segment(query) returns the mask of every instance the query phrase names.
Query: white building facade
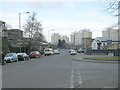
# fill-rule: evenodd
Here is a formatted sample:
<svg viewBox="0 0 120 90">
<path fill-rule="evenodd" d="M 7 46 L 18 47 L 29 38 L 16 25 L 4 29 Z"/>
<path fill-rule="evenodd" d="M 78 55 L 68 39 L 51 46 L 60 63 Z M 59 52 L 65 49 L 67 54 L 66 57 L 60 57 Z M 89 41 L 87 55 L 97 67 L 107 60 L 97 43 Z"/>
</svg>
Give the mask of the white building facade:
<svg viewBox="0 0 120 90">
<path fill-rule="evenodd" d="M 118 29 L 108 28 L 102 31 L 102 37 L 106 38 L 110 38 L 111 39 L 116 38 L 117 40 L 118 36 L 119 38 L 120 32 Z"/>
<path fill-rule="evenodd" d="M 72 33 L 70 36 L 71 41 L 70 39 L 70 41 L 72 45 L 75 43 L 75 33 Z"/>
<path fill-rule="evenodd" d="M 61 39 L 61 35 L 58 34 L 60 33 L 53 33 L 51 37 L 51 43 L 55 45 L 59 44 L 58 43 L 58 40 Z"/>
<path fill-rule="evenodd" d="M 81 30 L 79 32 L 75 32 L 71 34 L 71 43 L 75 45 L 82 45 L 82 38 L 92 38 L 92 32 L 88 29 L 85 29 Z"/>
</svg>

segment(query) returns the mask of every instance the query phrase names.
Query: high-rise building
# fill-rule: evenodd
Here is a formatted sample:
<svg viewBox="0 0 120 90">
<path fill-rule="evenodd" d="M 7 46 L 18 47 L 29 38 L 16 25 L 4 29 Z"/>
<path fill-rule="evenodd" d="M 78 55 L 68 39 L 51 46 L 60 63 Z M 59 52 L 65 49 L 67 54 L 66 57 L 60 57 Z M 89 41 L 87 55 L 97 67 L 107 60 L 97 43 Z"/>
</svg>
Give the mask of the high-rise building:
<svg viewBox="0 0 120 90">
<path fill-rule="evenodd" d="M 75 44 L 75 33 L 73 33 L 70 35 L 70 39 L 72 40 L 70 40 L 72 45 Z"/>
<path fill-rule="evenodd" d="M 61 39 L 61 35 L 58 34 L 60 33 L 53 33 L 51 37 L 51 43 L 55 45 L 59 44 L 58 43 L 58 40 Z"/>
<path fill-rule="evenodd" d="M 108 28 L 102 31 L 102 37 L 105 38 L 109 38 L 111 40 L 116 39 L 117 41 L 120 34 L 120 31 L 118 29 Z"/>
<path fill-rule="evenodd" d="M 80 32 L 75 32 L 71 34 L 71 44 L 78 45 L 82 45 L 82 41 L 83 43 L 82 38 L 92 38 L 92 32 L 88 30 L 90 29 L 84 29 L 82 30 L 78 31 Z"/>
<path fill-rule="evenodd" d="M 61 38 L 61 40 L 65 40 L 66 43 L 69 43 L 69 37 L 65 35 L 64 34 Z"/>
</svg>

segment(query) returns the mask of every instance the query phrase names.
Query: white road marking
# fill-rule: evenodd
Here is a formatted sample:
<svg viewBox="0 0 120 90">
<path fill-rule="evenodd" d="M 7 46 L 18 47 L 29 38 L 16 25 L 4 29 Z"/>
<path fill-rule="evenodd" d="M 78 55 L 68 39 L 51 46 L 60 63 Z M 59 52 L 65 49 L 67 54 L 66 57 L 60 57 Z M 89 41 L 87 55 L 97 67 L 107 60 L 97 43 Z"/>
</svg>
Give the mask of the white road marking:
<svg viewBox="0 0 120 90">
<path fill-rule="evenodd" d="M 77 68 L 78 72 L 78 83 L 81 84 L 82 84 L 82 81 L 80 71 L 78 66 L 78 70 Z"/>
<path fill-rule="evenodd" d="M 70 84 L 70 88 L 74 88 L 74 77 L 73 66 L 72 67 L 71 75 Z"/>
<path fill-rule="evenodd" d="M 77 66 L 72 63 L 71 77 L 70 80 L 70 87 L 68 88 L 75 88 L 73 87 L 78 86 L 82 84 L 82 81 L 79 67 L 77 64 Z M 75 86 L 75 84 L 76 84 L 76 85 Z"/>
</svg>

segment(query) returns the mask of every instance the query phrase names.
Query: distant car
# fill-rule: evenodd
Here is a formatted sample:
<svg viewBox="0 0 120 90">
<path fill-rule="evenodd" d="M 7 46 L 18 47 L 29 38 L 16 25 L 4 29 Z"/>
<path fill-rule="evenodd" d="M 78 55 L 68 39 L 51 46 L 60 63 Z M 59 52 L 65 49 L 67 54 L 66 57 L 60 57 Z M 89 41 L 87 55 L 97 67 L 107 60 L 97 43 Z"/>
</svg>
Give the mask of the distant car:
<svg viewBox="0 0 120 90">
<path fill-rule="evenodd" d="M 36 51 L 32 51 L 29 55 L 30 58 L 40 58 L 41 56 L 40 52 Z"/>
<path fill-rule="evenodd" d="M 16 61 L 17 63 L 18 59 L 17 54 L 15 53 L 9 53 L 5 55 L 4 60 L 6 62 L 11 62 L 11 63 Z"/>
<path fill-rule="evenodd" d="M 54 55 L 53 49 L 51 48 L 45 48 L 44 50 L 44 54 L 45 56 L 50 55 Z"/>
<path fill-rule="evenodd" d="M 54 55 L 54 52 L 51 48 L 50 53 L 52 55 Z"/>
<path fill-rule="evenodd" d="M 18 60 L 29 60 L 29 55 L 28 55 L 25 53 L 17 53 Z"/>
<path fill-rule="evenodd" d="M 84 50 L 82 49 L 80 49 L 76 52 L 80 53 L 84 53 Z"/>
<path fill-rule="evenodd" d="M 74 50 L 75 49 L 71 49 L 70 48 L 69 53 Z"/>
<path fill-rule="evenodd" d="M 76 55 L 77 54 L 76 50 L 71 50 L 70 53 L 70 55 Z"/>
<path fill-rule="evenodd" d="M 54 49 L 54 54 L 60 54 L 60 53 L 58 49 Z"/>
</svg>

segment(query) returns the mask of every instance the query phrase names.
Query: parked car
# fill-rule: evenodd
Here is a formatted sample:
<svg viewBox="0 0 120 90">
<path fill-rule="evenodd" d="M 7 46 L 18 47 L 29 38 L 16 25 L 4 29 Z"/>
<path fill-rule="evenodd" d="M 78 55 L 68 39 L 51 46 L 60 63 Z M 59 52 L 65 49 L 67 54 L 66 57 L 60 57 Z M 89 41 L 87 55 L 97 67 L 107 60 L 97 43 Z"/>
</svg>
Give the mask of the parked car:
<svg viewBox="0 0 120 90">
<path fill-rule="evenodd" d="M 18 60 L 29 60 L 29 55 L 28 55 L 25 53 L 17 53 Z"/>
<path fill-rule="evenodd" d="M 69 53 L 74 50 L 75 49 L 71 49 L 70 48 Z"/>
<path fill-rule="evenodd" d="M 30 58 L 40 58 L 41 56 L 40 52 L 38 51 L 32 51 L 29 55 Z"/>
<path fill-rule="evenodd" d="M 11 63 L 16 61 L 17 63 L 18 59 L 17 54 L 15 53 L 9 53 L 5 55 L 4 60 L 6 62 L 11 62 Z"/>
<path fill-rule="evenodd" d="M 50 49 L 50 54 L 53 55 L 54 55 L 54 53 L 53 49 Z"/>
<path fill-rule="evenodd" d="M 60 53 L 58 49 L 54 49 L 54 54 L 60 54 Z"/>
<path fill-rule="evenodd" d="M 53 55 L 54 54 L 53 49 L 49 48 L 45 48 L 44 50 L 44 54 L 45 56 L 49 55 Z"/>
<path fill-rule="evenodd" d="M 76 52 L 80 53 L 84 53 L 84 50 L 82 49 L 78 49 L 78 51 Z"/>
<path fill-rule="evenodd" d="M 77 54 L 76 50 L 71 50 L 70 53 L 70 55 L 76 55 Z"/>
</svg>

